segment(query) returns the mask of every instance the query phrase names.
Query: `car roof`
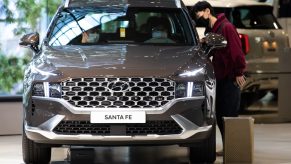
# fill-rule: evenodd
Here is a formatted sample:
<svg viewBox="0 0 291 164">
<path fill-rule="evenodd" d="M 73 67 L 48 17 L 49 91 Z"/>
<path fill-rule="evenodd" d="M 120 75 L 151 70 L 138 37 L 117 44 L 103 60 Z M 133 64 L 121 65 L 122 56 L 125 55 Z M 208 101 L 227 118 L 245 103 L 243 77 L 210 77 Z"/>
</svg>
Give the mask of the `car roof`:
<svg viewBox="0 0 291 164">
<path fill-rule="evenodd" d="M 262 6 L 272 6 L 271 4 L 263 2 L 258 2 L 254 0 L 222 0 L 206 0 L 214 7 L 218 7 L 231 8 L 235 7 L 250 6 L 254 6 L 258 5 Z M 184 4 L 187 6 L 192 6 L 198 2 L 203 0 L 183 0 Z"/>
<path fill-rule="evenodd" d="M 155 7 L 174 8 L 180 8 L 182 7 L 181 0 L 64 0 L 64 7 L 83 7 L 92 6 L 111 7 L 124 7 L 128 6 L 133 7 Z"/>
</svg>

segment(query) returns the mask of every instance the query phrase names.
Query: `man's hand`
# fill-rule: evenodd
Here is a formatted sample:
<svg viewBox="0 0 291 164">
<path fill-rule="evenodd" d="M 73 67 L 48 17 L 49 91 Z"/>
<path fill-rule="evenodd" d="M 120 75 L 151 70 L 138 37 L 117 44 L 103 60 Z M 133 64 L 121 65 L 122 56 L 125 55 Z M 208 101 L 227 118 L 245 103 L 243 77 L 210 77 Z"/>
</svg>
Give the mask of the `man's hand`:
<svg viewBox="0 0 291 164">
<path fill-rule="evenodd" d="M 237 76 L 236 78 L 236 82 L 241 89 L 244 85 L 246 81 L 244 76 Z"/>
<path fill-rule="evenodd" d="M 82 41 L 80 42 L 85 43 L 89 42 L 88 41 L 88 37 L 89 37 L 87 33 L 88 32 L 83 32 L 82 35 Z"/>
<path fill-rule="evenodd" d="M 205 37 L 204 37 L 200 39 L 200 43 L 205 44 L 206 42 Z"/>
</svg>

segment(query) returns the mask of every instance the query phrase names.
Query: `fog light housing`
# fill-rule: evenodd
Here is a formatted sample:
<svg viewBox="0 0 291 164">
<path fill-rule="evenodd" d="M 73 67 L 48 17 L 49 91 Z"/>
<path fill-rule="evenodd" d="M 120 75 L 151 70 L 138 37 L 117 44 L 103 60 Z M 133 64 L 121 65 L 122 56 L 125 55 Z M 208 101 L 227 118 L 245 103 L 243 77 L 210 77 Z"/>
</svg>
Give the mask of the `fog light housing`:
<svg viewBox="0 0 291 164">
<path fill-rule="evenodd" d="M 36 83 L 33 85 L 32 96 L 50 97 L 59 98 L 61 98 L 62 93 L 61 88 L 61 84 L 59 83 L 54 83 L 42 82 L 38 82 L 40 83 Z"/>
<path fill-rule="evenodd" d="M 52 97 L 57 98 L 61 98 L 61 94 L 62 96 L 61 91 L 61 87 L 60 83 L 50 83 L 49 86 L 49 96 Z"/>
<path fill-rule="evenodd" d="M 35 83 L 33 86 L 32 96 L 45 96 L 44 90 L 44 86 L 43 83 Z"/>
<path fill-rule="evenodd" d="M 203 96 L 204 94 L 204 83 L 200 82 L 177 82 L 176 85 L 175 96 L 176 98 L 191 97 Z"/>
<path fill-rule="evenodd" d="M 178 98 L 186 97 L 187 93 L 187 90 L 186 92 L 187 88 L 187 84 L 185 83 L 176 83 L 175 97 Z"/>
</svg>

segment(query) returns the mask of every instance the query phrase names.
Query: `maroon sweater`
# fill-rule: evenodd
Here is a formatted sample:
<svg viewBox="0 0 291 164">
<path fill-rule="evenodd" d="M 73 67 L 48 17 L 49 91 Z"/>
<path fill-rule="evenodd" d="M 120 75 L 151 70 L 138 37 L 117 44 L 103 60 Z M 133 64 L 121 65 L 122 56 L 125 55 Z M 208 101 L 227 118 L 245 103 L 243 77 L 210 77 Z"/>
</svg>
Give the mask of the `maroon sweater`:
<svg viewBox="0 0 291 164">
<path fill-rule="evenodd" d="M 216 78 L 217 80 L 221 80 L 226 78 L 230 78 L 234 79 L 236 76 L 240 76 L 243 75 L 244 69 L 245 71 L 246 65 L 245 56 L 242 50 L 241 40 L 240 39 L 235 27 L 228 21 L 224 14 L 219 14 L 215 23 L 211 31 L 212 32 L 220 34 L 226 38 L 227 42 L 227 47 L 220 49 L 216 50 L 212 61 L 214 67 Z"/>
</svg>

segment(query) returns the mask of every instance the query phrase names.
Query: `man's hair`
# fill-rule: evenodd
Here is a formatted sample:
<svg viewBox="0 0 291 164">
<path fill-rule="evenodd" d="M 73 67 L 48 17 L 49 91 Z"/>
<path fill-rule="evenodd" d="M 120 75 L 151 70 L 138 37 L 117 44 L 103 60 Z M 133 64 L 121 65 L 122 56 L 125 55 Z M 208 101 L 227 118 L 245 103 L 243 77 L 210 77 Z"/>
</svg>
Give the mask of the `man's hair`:
<svg viewBox="0 0 291 164">
<path fill-rule="evenodd" d="M 208 8 L 210 11 L 211 15 L 216 16 L 213 8 L 207 1 L 198 1 L 192 8 L 192 14 L 195 14 L 200 11 L 203 11 Z"/>
</svg>

